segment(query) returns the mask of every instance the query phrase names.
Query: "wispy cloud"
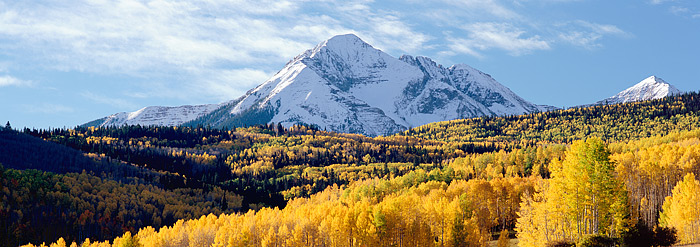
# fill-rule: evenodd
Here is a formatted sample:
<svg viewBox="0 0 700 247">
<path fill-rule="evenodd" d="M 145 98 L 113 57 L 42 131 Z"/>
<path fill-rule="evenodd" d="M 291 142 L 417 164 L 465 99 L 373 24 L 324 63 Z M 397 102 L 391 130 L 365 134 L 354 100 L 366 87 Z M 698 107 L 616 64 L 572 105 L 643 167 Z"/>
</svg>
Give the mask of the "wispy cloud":
<svg viewBox="0 0 700 247">
<path fill-rule="evenodd" d="M 614 25 L 595 23 L 583 20 L 562 20 L 560 25 L 555 22 L 541 22 L 525 10 L 544 4 L 548 5 L 565 4 L 572 2 L 581 2 L 581 0 L 527 0 L 515 1 L 511 4 L 501 1 L 459 1 L 445 0 L 444 2 L 454 7 L 453 9 L 434 12 L 434 8 L 427 10 L 429 17 L 437 19 L 453 30 L 444 31 L 447 50 L 441 51 L 440 55 L 452 56 L 462 54 L 466 54 L 477 57 L 484 57 L 487 50 L 501 50 L 513 56 L 519 56 L 534 53 L 532 52 L 554 49 L 556 43 L 564 43 L 589 49 L 601 48 L 605 37 L 629 37 L 633 36 Z M 466 9 L 460 9 L 459 6 L 466 6 Z M 471 15 L 463 13 L 470 13 L 477 10 Z"/>
<path fill-rule="evenodd" d="M 669 9 L 670 12 L 677 15 L 686 14 L 690 12 L 690 9 L 686 7 L 676 6 L 671 6 Z"/>
<path fill-rule="evenodd" d="M 3 75 L 5 76 L 0 76 L 0 87 L 14 86 L 17 87 L 26 87 L 34 85 L 31 81 L 23 80 L 7 75 Z"/>
<path fill-rule="evenodd" d="M 549 43 L 537 35 L 527 36 L 525 31 L 507 23 L 474 23 L 463 28 L 468 33 L 466 38 L 450 38 L 450 46 L 454 52 L 464 53 L 479 57 L 482 56 L 480 52 L 492 49 L 499 49 L 504 50 L 515 56 L 526 54 L 536 50 L 546 50 L 550 49 Z"/>
<path fill-rule="evenodd" d="M 700 12 L 695 4 L 697 1 L 670 0 L 650 0 L 649 3 L 653 5 L 660 5 L 660 7 L 667 8 L 667 11 L 672 14 L 680 17 L 696 19 L 694 18 L 700 18 Z"/>
<path fill-rule="evenodd" d="M 674 5 L 675 6 L 670 6 L 668 11 L 674 15 L 683 17 L 695 19 L 696 18 L 700 18 L 700 12 L 696 9 L 692 9 L 689 7 L 682 6 L 678 6 Z"/>
<path fill-rule="evenodd" d="M 422 55 L 433 52 L 450 55 L 466 54 L 483 58 L 488 51 L 505 53 L 516 56 L 552 49 L 555 42 L 563 42 L 587 48 L 601 47 L 605 36 L 620 36 L 625 33 L 615 26 L 576 21 L 560 27 L 549 24 L 534 24 L 526 5 L 544 1 L 553 5 L 580 0 L 527 0 L 513 1 L 491 0 L 440 0 L 438 4 L 412 0 L 409 6 L 397 6 L 408 10 L 395 10 L 396 2 L 389 5 L 369 0 L 342 1 L 338 0 L 277 1 L 271 0 L 254 1 L 174 0 L 147 1 L 140 0 L 103 1 L 95 0 L 77 0 L 65 2 L 48 2 L 40 4 L 24 1 L 0 3 L 0 51 L 41 69 L 111 75 L 127 76 L 134 81 L 130 85 L 139 89 L 119 90 L 126 99 L 135 100 L 156 97 L 214 102 L 235 98 L 266 79 L 278 69 L 283 62 L 336 34 L 355 33 L 374 46 L 395 55 L 404 53 Z M 139 106 L 113 95 L 98 95 L 87 92 L 81 96 L 98 103 L 133 109 Z M 19 85 L 15 82 L 0 76 L 0 86 Z"/>
<path fill-rule="evenodd" d="M 388 52 L 414 53 L 423 50 L 427 41 L 432 38 L 428 35 L 417 31 L 409 24 L 407 19 L 411 17 L 411 13 L 403 13 L 381 9 L 376 9 L 368 5 L 371 1 L 333 1 L 324 8 L 330 12 L 335 12 L 333 17 L 326 15 L 321 16 L 322 20 L 315 16 L 309 19 L 314 23 L 326 23 L 326 26 L 331 27 L 337 32 L 334 34 L 355 33 L 374 46 Z M 352 28 L 343 26 L 348 23 L 351 23 Z M 318 40 L 323 40 L 331 36 L 327 36 Z"/>
<path fill-rule="evenodd" d="M 668 2 L 673 2 L 676 0 L 650 0 L 649 3 L 656 5 L 662 4 Z"/>
<path fill-rule="evenodd" d="M 478 15 L 483 18 L 484 15 L 496 18 L 503 19 L 513 19 L 520 18 L 521 15 L 507 6 L 503 4 L 499 1 L 493 0 L 442 0 L 444 3 L 449 5 L 450 7 L 458 9 L 462 13 L 470 15 Z"/>
<path fill-rule="evenodd" d="M 51 70 L 84 72 L 100 74 L 124 74 L 149 81 L 153 79 L 169 82 L 167 87 L 183 89 L 195 87 L 197 91 L 209 96 L 219 97 L 223 93 L 241 93 L 249 89 L 252 79 L 258 80 L 256 84 L 265 80 L 260 71 L 276 70 L 281 61 L 285 61 L 333 35 L 355 32 L 380 47 L 391 51 L 404 50 L 416 51 L 421 49 L 428 36 L 416 31 L 396 14 L 384 12 L 378 13 L 367 6 L 367 2 L 328 1 L 309 3 L 302 1 L 214 1 L 206 0 L 184 1 L 97 1 L 80 0 L 76 1 L 39 4 L 25 2 L 4 3 L 0 11 L 0 48 L 17 57 L 26 57 L 28 62 Z M 247 74 L 248 78 L 238 80 L 226 75 L 232 72 Z M 318 8 L 314 12 L 308 8 Z"/>
<path fill-rule="evenodd" d="M 606 36 L 629 37 L 633 36 L 614 25 L 593 23 L 581 20 L 571 22 L 557 25 L 562 31 L 558 36 L 559 40 L 567 43 L 587 49 L 596 49 L 602 47 L 601 40 Z"/>
</svg>

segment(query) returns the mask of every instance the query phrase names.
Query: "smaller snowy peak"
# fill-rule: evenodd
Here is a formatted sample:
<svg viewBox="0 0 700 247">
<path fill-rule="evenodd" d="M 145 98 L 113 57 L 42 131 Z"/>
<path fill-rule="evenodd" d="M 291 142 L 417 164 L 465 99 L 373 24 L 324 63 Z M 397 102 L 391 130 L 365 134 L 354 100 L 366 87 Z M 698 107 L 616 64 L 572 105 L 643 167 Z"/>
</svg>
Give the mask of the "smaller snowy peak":
<svg viewBox="0 0 700 247">
<path fill-rule="evenodd" d="M 220 107 L 220 104 L 209 104 L 205 105 L 188 105 L 172 107 L 156 106 L 148 106 L 133 112 L 122 112 L 111 115 L 101 119 L 96 120 L 84 125 L 86 126 L 95 126 L 104 127 L 111 126 L 132 125 L 153 126 L 151 125 L 164 126 L 177 126 L 207 114 L 215 110 Z"/>
<path fill-rule="evenodd" d="M 676 95 L 682 93 L 676 88 L 659 77 L 651 76 L 631 87 L 615 95 L 604 100 L 597 102 L 599 104 L 611 104 L 632 102 L 663 98 L 669 96 Z"/>
</svg>

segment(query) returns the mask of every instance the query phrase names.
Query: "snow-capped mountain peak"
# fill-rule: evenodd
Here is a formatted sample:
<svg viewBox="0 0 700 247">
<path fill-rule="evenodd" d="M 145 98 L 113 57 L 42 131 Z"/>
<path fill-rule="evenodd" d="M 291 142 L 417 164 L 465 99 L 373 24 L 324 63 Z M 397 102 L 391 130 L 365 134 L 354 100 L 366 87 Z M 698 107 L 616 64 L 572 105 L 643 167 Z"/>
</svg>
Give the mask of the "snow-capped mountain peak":
<svg viewBox="0 0 700 247">
<path fill-rule="evenodd" d="M 396 58 L 368 44 L 352 33 L 333 37 L 296 56 L 272 77 L 239 98 L 219 105 L 213 109 L 206 107 L 201 111 L 186 116 L 198 115 L 196 119 L 184 124 L 192 126 L 200 124 L 215 127 L 234 127 L 275 122 L 287 127 L 296 124 L 308 124 L 332 131 L 364 134 L 370 136 L 393 134 L 417 126 L 433 122 L 472 117 L 506 115 L 517 115 L 547 109 L 525 101 L 489 75 L 467 65 L 461 64 L 445 67 L 427 57 L 406 55 Z M 114 119 L 122 119 L 118 123 L 136 124 L 157 123 L 147 108 L 130 114 L 124 113 L 116 114 L 101 120 L 98 125 L 107 123 Z M 170 114 L 182 115 L 161 108 L 156 115 L 167 119 Z M 183 117 L 173 117 L 173 119 L 186 119 Z M 164 124 L 174 124 L 173 120 Z"/>
<path fill-rule="evenodd" d="M 668 96 L 680 94 L 681 93 L 677 88 L 658 77 L 652 75 L 631 87 L 609 98 L 598 102 L 599 104 L 603 103 L 612 104 L 646 100 L 663 98 Z"/>
<path fill-rule="evenodd" d="M 367 51 L 373 52 L 377 51 L 374 47 L 360 39 L 360 38 L 353 34 L 346 34 L 342 35 L 335 36 L 319 44 L 314 48 L 311 57 L 312 57 L 324 49 L 327 49 L 341 55 L 346 58 L 351 59 L 355 59 L 362 58 L 358 55 L 366 55 L 360 52 Z"/>
<path fill-rule="evenodd" d="M 269 80 L 218 110 L 191 123 L 218 126 L 244 125 L 274 122 L 288 126 L 301 123 L 316 125 L 321 128 L 340 132 L 359 133 L 372 136 L 391 134 L 431 122 L 482 116 L 513 115 L 537 111 L 542 109 L 524 100 L 486 74 L 466 65 L 455 65 L 447 68 L 426 57 L 405 55 L 397 59 L 369 45 L 353 34 L 334 36 L 297 56 Z"/>
</svg>

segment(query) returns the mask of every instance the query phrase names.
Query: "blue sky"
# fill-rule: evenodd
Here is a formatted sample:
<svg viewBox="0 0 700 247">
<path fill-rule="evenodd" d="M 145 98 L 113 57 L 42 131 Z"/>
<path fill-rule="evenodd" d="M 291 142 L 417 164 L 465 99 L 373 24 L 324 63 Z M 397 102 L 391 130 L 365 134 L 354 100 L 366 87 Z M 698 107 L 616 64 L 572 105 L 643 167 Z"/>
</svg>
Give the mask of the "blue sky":
<svg viewBox="0 0 700 247">
<path fill-rule="evenodd" d="M 71 127 L 118 112 L 134 111 L 146 106 L 217 103 L 237 98 L 275 73 L 296 55 L 337 34 L 354 33 L 370 44 L 396 57 L 405 54 L 427 56 L 446 66 L 462 62 L 483 71 L 531 102 L 561 107 L 591 103 L 610 96 L 652 75 L 657 75 L 683 91 L 700 91 L 700 0 L 515 0 L 357 1 L 326 0 L 320 1 L 222 1 L 208 0 L 190 1 L 84 0 L 62 1 L 16 1 L 0 0 L 0 122 L 10 121 L 14 127 Z"/>
</svg>

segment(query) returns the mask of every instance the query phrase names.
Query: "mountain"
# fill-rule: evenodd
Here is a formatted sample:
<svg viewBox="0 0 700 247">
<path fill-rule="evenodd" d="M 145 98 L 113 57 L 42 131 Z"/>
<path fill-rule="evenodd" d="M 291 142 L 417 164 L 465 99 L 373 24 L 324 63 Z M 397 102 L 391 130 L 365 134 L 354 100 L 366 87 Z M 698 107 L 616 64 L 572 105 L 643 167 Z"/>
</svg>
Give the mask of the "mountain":
<svg viewBox="0 0 700 247">
<path fill-rule="evenodd" d="M 110 126 L 133 125 L 138 124 L 144 126 L 154 125 L 169 126 L 177 126 L 205 115 L 215 110 L 221 106 L 218 104 L 208 104 L 206 105 L 188 105 L 172 107 L 158 106 L 151 106 L 143 108 L 134 112 L 124 112 L 118 113 L 99 119 L 87 123 L 82 126 L 97 126 L 101 127 Z"/>
<path fill-rule="evenodd" d="M 613 96 L 595 103 L 598 104 L 613 104 L 656 99 L 662 98 L 673 95 L 677 95 L 681 93 L 677 88 L 658 77 L 654 76 L 650 76 L 633 86 Z"/>
<path fill-rule="evenodd" d="M 488 75 L 465 64 L 461 64 L 445 67 L 426 57 L 405 55 L 398 58 L 393 57 L 373 47 L 351 33 L 333 37 L 295 57 L 271 78 L 237 99 L 219 104 L 171 107 L 151 106 L 131 113 L 123 112 L 89 122 L 85 126 L 117 126 L 126 124 L 155 125 L 182 125 L 195 126 L 201 124 L 219 128 L 251 125 L 274 122 L 287 127 L 296 124 L 306 124 L 337 132 L 356 133 L 372 136 L 392 134 L 417 126 L 438 121 L 486 116 L 516 115 L 533 112 L 550 110 L 554 107 L 535 105 L 523 99 Z"/>
<path fill-rule="evenodd" d="M 186 125 L 202 124 L 217 127 L 239 126 L 273 122 L 288 126 L 295 124 L 311 124 L 323 129 L 341 132 L 364 134 L 370 136 L 392 134 L 414 127 L 437 121 L 484 116 L 514 115 L 551 109 L 545 106 L 535 105 L 521 98 L 487 74 L 463 64 L 444 67 L 426 57 L 404 55 L 399 58 L 395 58 L 373 47 L 353 34 L 336 36 L 297 56 L 271 78 L 238 99 L 223 103 L 222 107 L 192 121 Z"/>
</svg>

